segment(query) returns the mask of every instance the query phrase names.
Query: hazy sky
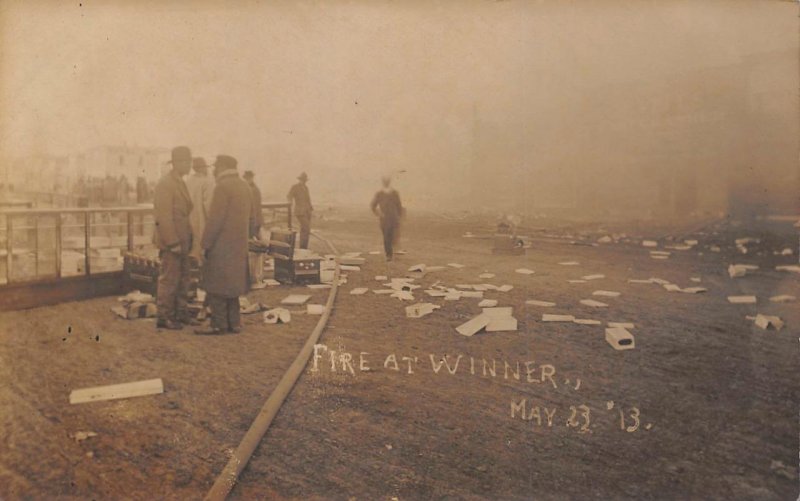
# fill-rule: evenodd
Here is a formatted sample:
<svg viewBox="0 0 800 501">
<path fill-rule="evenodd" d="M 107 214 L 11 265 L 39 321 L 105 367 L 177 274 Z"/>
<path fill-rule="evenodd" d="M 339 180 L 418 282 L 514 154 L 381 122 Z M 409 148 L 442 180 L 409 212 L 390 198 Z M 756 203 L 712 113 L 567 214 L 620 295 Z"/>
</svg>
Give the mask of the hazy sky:
<svg viewBox="0 0 800 501">
<path fill-rule="evenodd" d="M 7 157 L 39 152 L 66 154 L 102 144 L 130 144 L 167 147 L 185 143 L 203 155 L 229 151 L 250 166 L 267 165 L 293 172 L 304 169 L 355 174 L 368 168 L 386 170 L 440 165 L 457 166 L 468 161 L 473 118 L 514 123 L 600 85 L 668 75 L 698 68 L 736 64 L 743 55 L 797 48 L 797 8 L 795 2 L 767 1 L 445 1 L 203 2 L 187 1 L 3 1 L 0 5 L 0 152 Z"/>
</svg>

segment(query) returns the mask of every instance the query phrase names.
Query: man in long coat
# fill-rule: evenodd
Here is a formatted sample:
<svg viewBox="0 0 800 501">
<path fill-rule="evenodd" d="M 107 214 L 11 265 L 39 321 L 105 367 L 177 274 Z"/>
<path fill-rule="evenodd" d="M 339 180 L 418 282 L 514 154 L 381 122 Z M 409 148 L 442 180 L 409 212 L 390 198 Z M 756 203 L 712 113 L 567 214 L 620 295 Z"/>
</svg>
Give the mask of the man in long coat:
<svg viewBox="0 0 800 501">
<path fill-rule="evenodd" d="M 405 214 L 405 210 L 400 200 L 399 193 L 391 187 L 391 177 L 387 175 L 382 178 L 383 188 L 375 194 L 371 203 L 370 207 L 374 214 L 379 217 L 381 231 L 383 236 L 384 244 L 384 249 L 387 262 L 392 261 L 394 252 L 394 247 L 399 236 L 399 227 L 401 219 Z"/>
<path fill-rule="evenodd" d="M 157 296 L 158 313 L 157 328 L 182 329 L 182 323 L 192 323 L 187 306 L 187 295 L 190 279 L 189 253 L 192 243 L 192 233 L 189 220 L 192 204 L 182 176 L 188 173 L 192 163 L 191 153 L 188 147 L 180 146 L 172 150 L 171 159 L 172 169 L 158 183 L 155 189 L 154 202 L 155 228 L 153 239 L 154 243 L 159 250 L 161 265 L 158 281 Z"/>
<path fill-rule="evenodd" d="M 188 176 L 185 182 L 193 205 L 192 211 L 190 215 L 190 222 L 193 234 L 197 237 L 193 239 L 190 255 L 198 265 L 202 259 L 202 253 L 201 240 L 210 208 L 214 185 L 214 179 L 208 172 L 208 166 L 204 158 L 200 157 L 193 158 L 192 168 L 194 172 Z"/>
<path fill-rule="evenodd" d="M 205 229 L 202 239 L 202 246 L 205 259 L 203 270 L 203 283 L 211 310 L 211 323 L 209 328 L 194 331 L 198 334 L 221 334 L 225 332 L 241 332 L 238 297 L 249 291 L 248 270 L 248 239 L 253 217 L 250 187 L 238 176 L 236 159 L 226 155 L 219 155 L 214 163 L 216 183 Z"/>
<path fill-rule="evenodd" d="M 299 247 L 302 249 L 308 249 L 309 240 L 313 207 L 311 201 L 309 190 L 307 186 L 308 176 L 304 171 L 298 177 L 299 182 L 292 186 L 287 197 L 290 203 L 294 202 L 294 213 L 300 225 L 300 240 Z"/>
</svg>

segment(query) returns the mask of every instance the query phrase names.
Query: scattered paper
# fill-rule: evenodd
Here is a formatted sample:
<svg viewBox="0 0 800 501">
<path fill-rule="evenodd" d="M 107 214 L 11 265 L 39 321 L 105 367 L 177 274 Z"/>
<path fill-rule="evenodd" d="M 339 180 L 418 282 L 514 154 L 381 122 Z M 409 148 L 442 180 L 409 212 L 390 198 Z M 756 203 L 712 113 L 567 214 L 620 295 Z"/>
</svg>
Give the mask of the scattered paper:
<svg viewBox="0 0 800 501">
<path fill-rule="evenodd" d="M 490 279 L 495 277 L 496 275 L 492 273 L 483 273 L 479 275 L 479 278 L 484 279 Z"/>
<path fill-rule="evenodd" d="M 457 332 L 465 336 L 471 336 L 483 329 L 488 325 L 491 319 L 486 315 L 480 314 L 456 328 Z"/>
<path fill-rule="evenodd" d="M 617 327 L 606 328 L 606 333 L 605 337 L 607 342 L 616 350 L 627 350 L 635 348 L 635 342 L 631 333 L 624 328 Z"/>
<path fill-rule="evenodd" d="M 595 300 L 587 299 L 582 299 L 584 300 L 580 300 L 580 303 L 586 306 L 598 308 L 604 308 L 609 306 L 605 303 L 600 302 Z"/>
<path fill-rule="evenodd" d="M 577 324 L 584 325 L 601 325 L 602 323 L 601 321 L 589 319 L 576 319 L 572 321 Z"/>
<path fill-rule="evenodd" d="M 556 306 L 556 303 L 552 302 L 536 300 L 529 300 L 524 304 L 529 305 L 543 307 L 552 307 Z"/>
<path fill-rule="evenodd" d="M 511 285 L 503 285 L 501 286 L 496 288 L 495 290 L 499 292 L 507 292 L 511 291 L 514 287 Z"/>
<path fill-rule="evenodd" d="M 498 303 L 498 300 L 488 299 L 484 299 L 477 305 L 482 308 L 487 308 L 496 307 Z"/>
<path fill-rule="evenodd" d="M 568 280 L 568 283 L 578 284 L 581 283 L 587 283 L 587 281 L 582 279 L 575 279 L 571 280 Z"/>
<path fill-rule="evenodd" d="M 311 297 L 310 295 L 304 295 L 294 294 L 288 296 L 281 301 L 281 304 L 290 305 L 302 305 L 306 303 Z"/>
<path fill-rule="evenodd" d="M 409 273 L 410 272 L 423 272 L 427 269 L 425 264 L 417 264 L 408 268 Z"/>
<path fill-rule="evenodd" d="M 754 319 L 755 325 L 764 330 L 766 330 L 771 327 L 776 330 L 780 330 L 784 327 L 784 322 L 780 318 L 776 316 L 771 316 L 767 315 L 757 314 Z"/>
<path fill-rule="evenodd" d="M 275 308 L 265 312 L 263 316 L 264 322 L 268 324 L 287 323 L 291 322 L 291 312 L 284 308 Z"/>
<path fill-rule="evenodd" d="M 757 300 L 756 296 L 728 296 L 728 301 L 733 304 L 756 304 Z"/>
<path fill-rule="evenodd" d="M 644 240 L 641 244 L 645 247 L 657 247 L 658 245 L 657 241 L 649 240 Z"/>
<path fill-rule="evenodd" d="M 321 315 L 324 313 L 326 309 L 324 305 L 318 304 L 309 304 L 308 303 L 306 312 L 310 315 Z"/>
<path fill-rule="evenodd" d="M 448 263 L 448 266 L 457 269 L 461 269 L 465 267 L 465 265 L 457 263 Z"/>
<path fill-rule="evenodd" d="M 596 296 L 609 297 L 618 297 L 622 294 L 619 292 L 603 290 L 597 290 L 592 293 L 592 295 Z"/>
<path fill-rule="evenodd" d="M 573 315 L 567 315 L 547 314 L 543 314 L 542 319 L 543 322 L 574 322 L 575 318 Z"/>
<path fill-rule="evenodd" d="M 614 328 L 614 327 L 627 329 L 631 329 L 635 328 L 635 327 L 634 323 L 628 322 L 608 322 L 608 326 Z"/>
<path fill-rule="evenodd" d="M 352 295 L 361 295 L 365 294 L 368 290 L 368 288 L 364 287 L 358 287 L 360 288 L 355 288 L 350 291 L 351 296 Z"/>
<path fill-rule="evenodd" d="M 92 437 L 99 435 L 95 432 L 91 431 L 79 431 L 69 435 L 77 442 L 80 442 Z"/>
<path fill-rule="evenodd" d="M 407 318 L 420 318 L 427 315 L 440 308 L 440 306 L 430 303 L 419 303 L 412 305 L 405 308 Z"/>
<path fill-rule="evenodd" d="M 588 275 L 581 277 L 583 281 L 584 280 L 586 281 L 602 279 L 606 278 L 605 275 L 601 274 L 594 274 L 592 275 Z"/>
<path fill-rule="evenodd" d="M 536 273 L 534 272 L 536 271 L 525 268 L 519 268 L 514 271 L 517 273 L 525 275 L 530 275 Z"/>
<path fill-rule="evenodd" d="M 796 301 L 797 297 L 790 295 L 777 295 L 770 298 L 770 301 L 776 303 L 784 303 Z"/>
<path fill-rule="evenodd" d="M 565 262 L 560 262 L 557 264 L 564 266 L 578 266 L 580 263 L 576 261 L 567 261 Z"/>
<path fill-rule="evenodd" d="M 782 266 L 777 266 L 774 268 L 778 271 L 784 271 L 796 273 L 800 273 L 800 265 L 780 265 Z"/>
<path fill-rule="evenodd" d="M 380 281 L 382 282 L 388 280 L 388 277 L 384 275 L 379 275 L 374 277 L 376 281 Z"/>
<path fill-rule="evenodd" d="M 359 271 L 362 269 L 358 266 L 346 265 L 340 265 L 340 270 L 345 271 Z"/>
</svg>

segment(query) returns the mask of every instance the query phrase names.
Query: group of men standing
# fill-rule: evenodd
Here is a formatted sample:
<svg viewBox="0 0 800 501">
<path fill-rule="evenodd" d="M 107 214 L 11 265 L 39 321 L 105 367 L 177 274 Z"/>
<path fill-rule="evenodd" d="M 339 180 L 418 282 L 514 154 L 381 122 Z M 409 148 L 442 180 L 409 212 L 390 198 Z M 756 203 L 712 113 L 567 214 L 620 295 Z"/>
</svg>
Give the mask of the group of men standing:
<svg viewBox="0 0 800 501">
<path fill-rule="evenodd" d="M 236 158 L 228 155 L 218 155 L 213 165 L 213 178 L 208 174 L 209 167 L 203 158 L 193 158 L 188 147 L 180 146 L 172 149 L 171 158 L 172 169 L 156 185 L 154 197 L 155 228 L 153 241 L 158 248 L 161 262 L 157 295 L 158 315 L 157 328 L 182 329 L 184 325 L 200 325 L 188 310 L 188 293 L 193 268 L 200 268 L 202 286 L 206 293 L 206 302 L 211 311 L 209 327 L 194 331 L 199 334 L 240 333 L 239 297 L 248 292 L 253 275 L 248 264 L 249 238 L 259 239 L 262 224 L 261 193 L 255 183 L 253 171 L 245 171 L 243 178 L 238 175 Z M 379 218 L 387 261 L 392 261 L 400 221 L 405 213 L 398 194 L 391 186 L 391 177 L 383 177 L 383 189 L 377 192 L 369 207 Z M 304 171 L 290 190 L 287 197 L 300 225 L 299 248 L 308 249 L 313 207 L 307 184 L 308 176 Z"/>
<path fill-rule="evenodd" d="M 219 154 L 213 164 L 213 176 L 209 174 L 209 167 L 203 158 L 192 158 L 189 147 L 181 146 L 173 149 L 170 162 L 173 168 L 156 185 L 154 197 L 155 231 L 154 242 L 158 249 L 161 263 L 157 295 L 158 311 L 157 328 L 182 329 L 184 325 L 201 325 L 188 310 L 188 292 L 191 281 L 191 269 L 200 267 L 201 273 L 201 284 L 206 293 L 206 302 L 211 311 L 210 324 L 207 328 L 195 330 L 196 334 L 216 334 L 240 332 L 239 297 L 249 291 L 251 278 L 248 266 L 248 239 L 259 238 L 262 224 L 261 193 L 255 183 L 253 171 L 246 171 L 241 178 L 237 171 L 238 162 L 233 156 Z M 295 200 L 296 213 L 301 224 L 301 246 L 307 248 L 312 207 L 306 183 L 308 176 L 303 173 L 298 184 L 292 187 L 289 198 Z"/>
</svg>

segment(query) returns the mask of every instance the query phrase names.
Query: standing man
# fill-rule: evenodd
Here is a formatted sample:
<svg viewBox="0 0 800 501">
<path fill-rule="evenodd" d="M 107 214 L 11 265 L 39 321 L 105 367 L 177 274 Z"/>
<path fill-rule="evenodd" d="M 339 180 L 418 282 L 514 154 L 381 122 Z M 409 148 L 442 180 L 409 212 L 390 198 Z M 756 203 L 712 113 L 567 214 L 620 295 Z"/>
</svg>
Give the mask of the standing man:
<svg viewBox="0 0 800 501">
<path fill-rule="evenodd" d="M 261 207 L 261 193 L 254 181 L 254 173 L 248 169 L 243 175 L 244 180 L 247 182 L 251 193 L 252 212 L 250 234 L 250 238 L 260 240 L 260 230 L 263 223 L 263 217 Z M 264 255 L 256 252 L 249 252 L 248 259 L 249 274 L 251 286 L 255 286 L 263 283 Z"/>
<path fill-rule="evenodd" d="M 192 232 L 189 220 L 192 204 L 188 191 L 182 177 L 188 173 L 192 164 L 191 150 L 184 146 L 174 147 L 171 153 L 172 170 L 162 177 L 156 186 L 154 198 L 155 229 L 153 240 L 159 251 L 161 265 L 157 289 L 157 299 L 158 313 L 157 328 L 179 329 L 183 327 L 182 323 L 193 323 L 190 318 L 187 306 L 187 293 L 190 281 L 189 253 L 192 245 Z"/>
<path fill-rule="evenodd" d="M 211 312 L 210 328 L 194 331 L 198 334 L 221 334 L 226 331 L 236 333 L 242 331 L 239 310 L 239 296 L 248 292 L 248 236 L 254 224 L 250 187 L 238 176 L 236 159 L 226 155 L 218 155 L 214 164 L 216 183 L 206 226 L 202 239 L 202 246 L 205 259 L 203 270 L 203 282 Z"/>
<path fill-rule="evenodd" d="M 243 177 L 247 184 L 250 190 L 250 194 L 252 202 L 252 209 L 253 215 L 252 224 L 250 228 L 250 238 L 259 238 L 260 230 L 263 223 L 263 217 L 261 209 L 262 199 L 260 190 L 254 181 L 254 173 L 249 170 L 244 172 Z"/>
<path fill-rule="evenodd" d="M 294 212 L 300 225 L 300 241 L 299 248 L 308 250 L 308 246 L 313 208 L 310 197 L 309 191 L 307 185 L 308 177 L 306 173 L 302 172 L 298 177 L 299 182 L 292 186 L 287 198 L 290 203 L 294 202 Z"/>
<path fill-rule="evenodd" d="M 202 250 L 201 241 L 210 208 L 214 185 L 214 178 L 208 174 L 208 166 L 204 158 L 200 157 L 195 157 L 192 162 L 193 173 L 187 177 L 186 184 L 193 206 L 190 216 L 190 223 L 194 237 L 190 253 L 190 257 L 194 260 L 197 267 L 202 263 Z"/>
<path fill-rule="evenodd" d="M 374 214 L 379 217 L 381 230 L 383 235 L 385 255 L 387 261 L 392 261 L 393 257 L 393 248 L 399 235 L 399 229 L 400 221 L 403 216 L 405 211 L 400 200 L 399 193 L 391 187 L 391 177 L 387 175 L 382 178 L 383 189 L 376 193 L 370 205 L 370 207 Z"/>
</svg>

